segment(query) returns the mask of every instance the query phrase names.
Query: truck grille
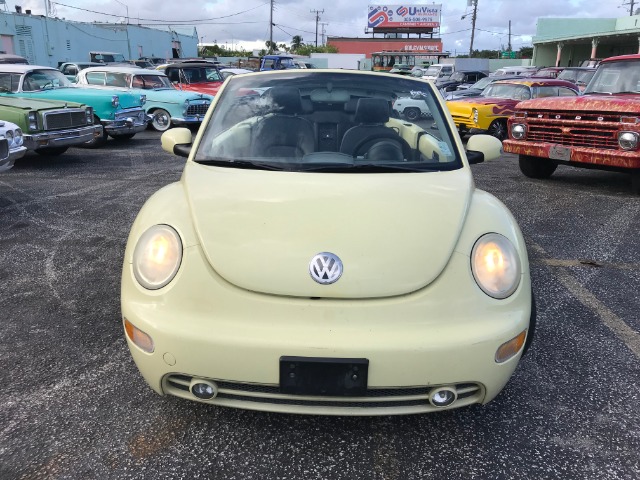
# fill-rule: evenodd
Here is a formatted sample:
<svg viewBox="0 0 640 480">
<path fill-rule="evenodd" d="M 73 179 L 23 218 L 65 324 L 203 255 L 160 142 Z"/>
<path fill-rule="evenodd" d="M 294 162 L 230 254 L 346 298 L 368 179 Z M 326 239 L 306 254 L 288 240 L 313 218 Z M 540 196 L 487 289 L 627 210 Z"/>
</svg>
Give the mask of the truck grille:
<svg viewBox="0 0 640 480">
<path fill-rule="evenodd" d="M 614 150 L 619 148 L 617 135 L 620 130 L 620 120 L 621 114 L 611 115 L 588 112 L 567 112 L 527 111 L 527 118 L 528 129 L 527 140 L 534 142 L 541 142 L 573 147 L 582 147 Z"/>
<path fill-rule="evenodd" d="M 87 119 L 85 109 L 64 109 L 66 110 L 53 111 L 44 113 L 44 126 L 45 130 L 57 130 L 77 127 L 86 126 L 87 124 Z"/>
<path fill-rule="evenodd" d="M 199 104 L 189 105 L 187 109 L 187 116 L 197 116 L 195 115 L 203 116 L 206 114 L 210 105 L 211 104 L 207 103 L 205 104 Z"/>
</svg>

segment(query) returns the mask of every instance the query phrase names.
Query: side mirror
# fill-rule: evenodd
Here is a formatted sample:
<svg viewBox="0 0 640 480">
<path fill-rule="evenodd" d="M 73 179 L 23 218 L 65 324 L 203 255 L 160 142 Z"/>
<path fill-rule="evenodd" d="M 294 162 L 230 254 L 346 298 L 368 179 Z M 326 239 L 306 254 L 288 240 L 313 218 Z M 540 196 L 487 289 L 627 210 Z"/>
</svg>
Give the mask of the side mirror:
<svg viewBox="0 0 640 480">
<path fill-rule="evenodd" d="M 466 153 L 469 164 L 476 164 L 481 163 L 486 160 L 487 161 L 493 160 L 500 157 L 503 153 L 502 142 L 496 138 L 490 135 L 480 134 L 470 136 L 466 146 Z"/>
<path fill-rule="evenodd" d="M 188 157 L 190 153 L 192 144 L 192 132 L 187 128 L 182 127 L 171 129 L 163 133 L 161 137 L 161 143 L 163 150 L 175 155 L 184 157 Z"/>
</svg>

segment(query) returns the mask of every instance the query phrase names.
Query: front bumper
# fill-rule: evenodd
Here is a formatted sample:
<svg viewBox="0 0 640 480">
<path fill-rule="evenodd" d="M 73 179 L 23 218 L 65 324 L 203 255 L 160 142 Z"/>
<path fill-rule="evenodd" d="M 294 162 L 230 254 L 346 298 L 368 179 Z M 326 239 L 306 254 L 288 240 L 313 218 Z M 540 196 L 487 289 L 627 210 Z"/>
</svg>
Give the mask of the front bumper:
<svg viewBox="0 0 640 480">
<path fill-rule="evenodd" d="M 44 132 L 36 134 L 24 134 L 24 145 L 30 150 L 34 150 L 44 148 L 70 146 L 85 143 L 92 140 L 97 135 L 101 134 L 102 130 L 102 125 L 91 125 L 89 126 L 70 129 Z"/>
<path fill-rule="evenodd" d="M 204 119 L 205 115 L 199 116 L 190 116 L 179 118 L 181 117 L 172 117 L 170 122 L 174 125 L 184 125 L 201 124 Z"/>
<path fill-rule="evenodd" d="M 569 159 L 564 161 L 578 164 L 603 166 L 612 168 L 629 169 L 640 169 L 640 155 L 638 151 L 609 150 L 608 149 L 558 145 L 544 142 L 536 142 L 508 139 L 503 141 L 504 152 L 535 157 L 557 159 L 550 154 L 551 150 L 558 147 L 569 149 Z"/>
<path fill-rule="evenodd" d="M 125 112 L 118 112 L 116 119 L 114 121 L 101 119 L 101 122 L 107 134 L 113 137 L 135 134 L 145 130 L 152 119 L 152 116 L 147 114 L 141 109 L 131 109 Z"/>
<path fill-rule="evenodd" d="M 14 166 L 16 160 L 20 159 L 26 154 L 27 150 L 26 146 L 23 146 L 10 150 L 8 156 L 4 158 L 0 158 L 0 173 L 4 172 L 10 169 Z"/>
<path fill-rule="evenodd" d="M 172 284 L 156 292 L 146 291 L 135 282 L 130 264 L 124 264 L 122 280 L 122 315 L 154 340 L 154 353 L 146 353 L 126 338 L 134 360 L 146 381 L 156 392 L 199 401 L 187 388 L 193 378 L 216 382 L 220 393 L 207 403 L 255 410 L 324 415 L 382 415 L 424 413 L 444 409 L 430 405 L 428 398 L 437 386 L 448 386 L 458 391 L 458 400 L 446 408 L 455 408 L 477 403 L 487 403 L 501 391 L 517 366 L 522 351 L 501 365 L 495 362 L 497 348 L 528 328 L 531 311 L 531 286 L 529 276 L 524 274 L 518 290 L 510 299 L 498 301 L 486 297 L 470 278 L 469 257 L 455 252 L 446 273 L 430 286 L 416 293 L 399 297 L 367 300 L 335 300 L 280 297 L 253 293 L 230 285 L 212 271 L 198 246 L 185 248 L 182 266 Z M 279 364 L 281 356 L 345 358 L 365 358 L 369 360 L 368 389 L 366 397 L 299 396 L 280 393 L 279 387 Z"/>
</svg>

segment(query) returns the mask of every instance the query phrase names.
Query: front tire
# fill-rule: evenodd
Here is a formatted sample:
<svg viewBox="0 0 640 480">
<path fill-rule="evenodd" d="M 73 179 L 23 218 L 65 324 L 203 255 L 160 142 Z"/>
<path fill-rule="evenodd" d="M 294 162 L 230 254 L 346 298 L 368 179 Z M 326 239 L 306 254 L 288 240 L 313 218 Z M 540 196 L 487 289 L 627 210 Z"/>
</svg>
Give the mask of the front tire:
<svg viewBox="0 0 640 480">
<path fill-rule="evenodd" d="M 496 138 L 501 141 L 505 140 L 507 137 L 507 124 L 506 120 L 502 119 L 497 119 L 492 122 L 488 130 L 488 134 Z"/>
<path fill-rule="evenodd" d="M 544 179 L 548 178 L 553 174 L 557 167 L 557 163 L 549 159 L 545 158 L 522 155 L 519 155 L 519 166 L 522 173 L 529 178 Z"/>
<path fill-rule="evenodd" d="M 166 110 L 162 109 L 158 109 L 152 112 L 152 118 L 151 125 L 154 130 L 158 131 L 163 132 L 171 128 L 171 115 Z"/>
<path fill-rule="evenodd" d="M 413 107 L 409 107 L 411 108 L 407 108 L 404 110 L 404 114 L 407 119 L 411 121 L 414 121 L 420 118 L 421 114 L 421 113 L 420 109 Z"/>
</svg>

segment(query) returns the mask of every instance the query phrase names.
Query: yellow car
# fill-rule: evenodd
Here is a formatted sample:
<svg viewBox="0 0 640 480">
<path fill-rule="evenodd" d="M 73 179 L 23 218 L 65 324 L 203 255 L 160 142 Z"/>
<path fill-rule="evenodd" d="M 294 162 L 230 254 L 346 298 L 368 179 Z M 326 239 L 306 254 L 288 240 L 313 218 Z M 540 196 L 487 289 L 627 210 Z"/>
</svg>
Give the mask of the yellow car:
<svg viewBox="0 0 640 480">
<path fill-rule="evenodd" d="M 156 393 L 222 406 L 289 413 L 339 415 L 383 415 L 431 412 L 490 402 L 504 387 L 532 339 L 535 316 L 527 254 L 522 234 L 508 209 L 492 195 L 475 188 L 469 164 L 500 157 L 501 143 L 487 134 L 473 137 L 465 150 L 438 92 L 429 81 L 381 73 L 321 69 L 252 73 L 230 77 L 219 92 L 194 141 L 188 129 L 176 128 L 162 134 L 163 149 L 188 158 L 180 181 L 164 187 L 147 200 L 131 228 L 124 259 L 121 288 L 122 323 L 130 351 L 144 379 Z M 402 96 L 419 96 L 430 111 L 428 123 L 414 123 L 393 116 L 392 102 Z"/>
<path fill-rule="evenodd" d="M 539 78 L 521 78 L 494 82 L 488 85 L 479 97 L 475 97 L 447 102 L 447 106 L 457 127 L 462 135 L 469 133 L 486 133 L 495 137 L 502 141 L 507 138 L 507 119 L 515 110 L 515 106 L 521 101 L 535 98 L 565 96 L 575 96 L 579 94 L 579 89 L 574 83 L 562 80 Z"/>
</svg>

